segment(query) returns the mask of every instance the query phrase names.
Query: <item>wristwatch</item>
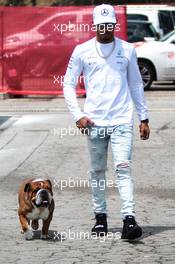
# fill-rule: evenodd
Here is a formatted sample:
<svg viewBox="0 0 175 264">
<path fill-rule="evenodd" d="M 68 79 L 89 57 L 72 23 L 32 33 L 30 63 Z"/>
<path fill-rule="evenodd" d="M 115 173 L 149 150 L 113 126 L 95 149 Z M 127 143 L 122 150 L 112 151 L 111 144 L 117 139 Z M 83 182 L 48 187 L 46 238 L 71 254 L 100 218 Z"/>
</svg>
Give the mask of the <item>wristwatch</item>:
<svg viewBox="0 0 175 264">
<path fill-rule="evenodd" d="M 146 120 L 141 120 L 141 123 L 149 123 L 149 119 L 144 119 Z"/>
</svg>

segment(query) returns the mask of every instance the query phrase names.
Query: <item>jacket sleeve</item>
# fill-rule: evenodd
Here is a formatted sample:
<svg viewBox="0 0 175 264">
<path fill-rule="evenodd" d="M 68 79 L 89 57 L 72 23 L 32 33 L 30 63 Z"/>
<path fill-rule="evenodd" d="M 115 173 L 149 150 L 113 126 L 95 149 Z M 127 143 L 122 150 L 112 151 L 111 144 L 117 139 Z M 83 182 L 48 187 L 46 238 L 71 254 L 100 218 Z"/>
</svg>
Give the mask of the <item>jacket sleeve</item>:
<svg viewBox="0 0 175 264">
<path fill-rule="evenodd" d="M 65 75 L 64 80 L 63 91 L 66 103 L 69 109 L 73 116 L 73 118 L 75 122 L 77 121 L 84 116 L 84 115 L 79 106 L 78 103 L 76 95 L 76 87 L 78 80 L 83 68 L 81 58 L 79 54 L 78 47 L 78 45 L 74 50 L 68 64 L 67 70 Z"/>
<path fill-rule="evenodd" d="M 137 58 L 135 49 L 133 48 L 132 50 L 130 59 L 128 65 L 128 84 L 133 102 L 134 102 L 135 107 L 140 121 L 143 120 L 148 119 L 148 111 L 146 103 L 144 96 L 144 90 L 142 78 L 140 73 L 137 61 Z"/>
</svg>

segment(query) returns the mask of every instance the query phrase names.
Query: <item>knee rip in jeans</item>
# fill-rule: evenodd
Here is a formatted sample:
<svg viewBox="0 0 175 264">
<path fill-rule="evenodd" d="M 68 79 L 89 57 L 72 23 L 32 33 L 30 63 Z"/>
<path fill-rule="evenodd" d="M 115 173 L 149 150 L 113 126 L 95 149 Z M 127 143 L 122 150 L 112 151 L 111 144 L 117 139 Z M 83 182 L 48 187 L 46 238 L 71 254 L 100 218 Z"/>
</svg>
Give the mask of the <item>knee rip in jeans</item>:
<svg viewBox="0 0 175 264">
<path fill-rule="evenodd" d="M 129 161 L 125 161 L 127 162 L 122 162 L 116 165 L 116 172 L 117 172 L 121 169 L 126 169 L 130 168 L 130 164 Z"/>
</svg>

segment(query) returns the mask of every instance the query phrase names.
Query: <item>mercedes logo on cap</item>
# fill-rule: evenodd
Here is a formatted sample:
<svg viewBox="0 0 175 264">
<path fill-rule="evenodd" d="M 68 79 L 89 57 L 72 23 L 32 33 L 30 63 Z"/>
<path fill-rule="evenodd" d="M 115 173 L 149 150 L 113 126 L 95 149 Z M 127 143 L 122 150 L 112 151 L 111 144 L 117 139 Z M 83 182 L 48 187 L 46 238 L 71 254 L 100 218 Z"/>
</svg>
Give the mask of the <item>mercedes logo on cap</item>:
<svg viewBox="0 0 175 264">
<path fill-rule="evenodd" d="M 109 13 L 110 12 L 106 9 L 103 9 L 101 12 L 101 13 L 103 16 L 107 16 Z"/>
</svg>

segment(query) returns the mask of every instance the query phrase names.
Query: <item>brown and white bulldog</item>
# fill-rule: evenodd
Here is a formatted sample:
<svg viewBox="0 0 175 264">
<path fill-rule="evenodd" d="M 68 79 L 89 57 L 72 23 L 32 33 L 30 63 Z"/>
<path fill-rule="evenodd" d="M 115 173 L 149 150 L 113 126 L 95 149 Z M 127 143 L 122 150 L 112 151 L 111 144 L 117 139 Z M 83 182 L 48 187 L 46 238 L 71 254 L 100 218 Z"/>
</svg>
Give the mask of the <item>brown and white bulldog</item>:
<svg viewBox="0 0 175 264">
<path fill-rule="evenodd" d="M 41 236 L 42 239 L 47 239 L 48 235 L 49 226 L 52 219 L 54 208 L 54 202 L 53 198 L 52 185 L 50 180 L 36 179 L 24 181 L 20 187 L 19 192 L 19 205 L 18 214 L 22 229 L 22 233 L 24 233 L 27 240 L 33 239 L 33 233 L 32 229 L 37 230 L 39 226 L 38 220 L 42 218 L 43 224 Z"/>
</svg>

